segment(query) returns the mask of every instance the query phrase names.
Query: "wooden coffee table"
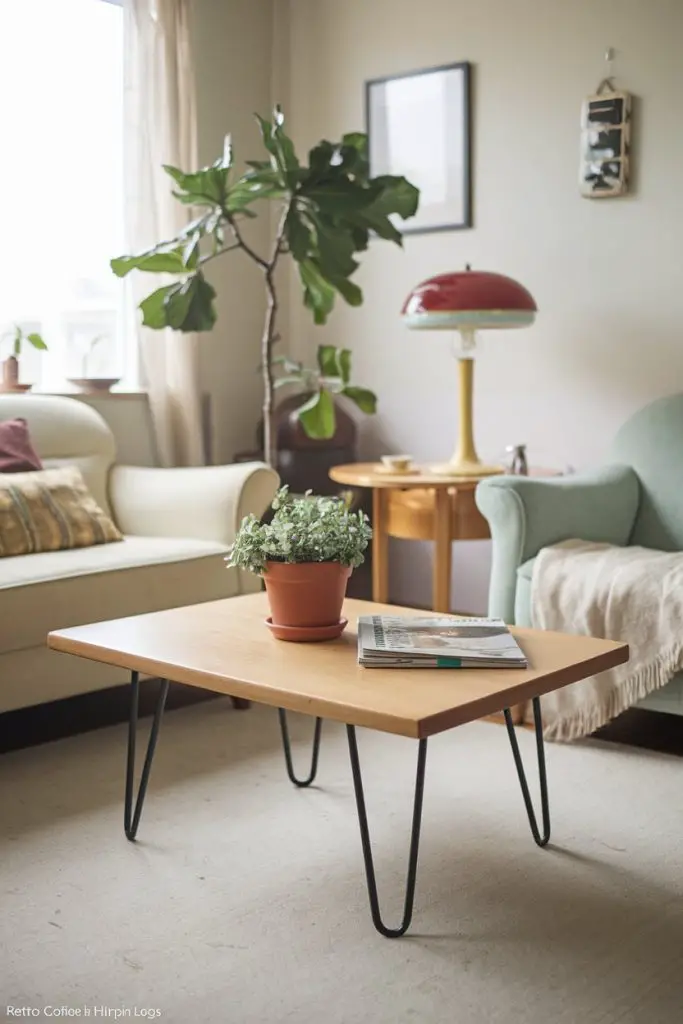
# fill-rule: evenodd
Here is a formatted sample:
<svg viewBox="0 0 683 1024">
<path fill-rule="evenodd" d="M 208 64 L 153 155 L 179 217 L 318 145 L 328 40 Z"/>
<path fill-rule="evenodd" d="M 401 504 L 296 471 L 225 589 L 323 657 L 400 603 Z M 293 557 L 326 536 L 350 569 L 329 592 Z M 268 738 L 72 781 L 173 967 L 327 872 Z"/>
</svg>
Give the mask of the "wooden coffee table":
<svg viewBox="0 0 683 1024">
<path fill-rule="evenodd" d="M 170 679 L 278 708 L 287 770 L 290 780 L 297 786 L 310 786 L 316 775 L 323 718 L 345 722 L 372 918 L 377 931 L 389 938 L 405 934 L 412 918 L 417 865 L 428 737 L 502 710 L 533 837 L 538 846 L 545 846 L 551 834 L 539 696 L 628 660 L 628 645 L 611 641 L 517 628 L 512 629 L 529 659 L 529 669 L 364 669 L 357 665 L 356 617 L 371 614 L 424 614 L 416 610 L 353 600 L 346 601 L 343 612 L 351 624 L 339 640 L 317 644 L 294 644 L 274 640 L 263 623 L 268 611 L 265 594 L 257 594 L 55 631 L 48 635 L 49 648 L 131 670 L 131 700 L 124 807 L 124 831 L 130 841 L 137 834 Z M 403 917 L 398 927 L 385 926 L 380 912 L 356 735 L 357 725 L 417 739 L 418 743 L 416 780 Z M 527 699 L 533 702 L 542 809 L 542 831 L 538 826 L 509 708 Z M 137 792 L 134 800 L 135 755 L 140 673 L 163 678 Z M 296 777 L 292 761 L 286 714 L 290 710 L 316 717 L 310 770 L 304 778 Z"/>
</svg>

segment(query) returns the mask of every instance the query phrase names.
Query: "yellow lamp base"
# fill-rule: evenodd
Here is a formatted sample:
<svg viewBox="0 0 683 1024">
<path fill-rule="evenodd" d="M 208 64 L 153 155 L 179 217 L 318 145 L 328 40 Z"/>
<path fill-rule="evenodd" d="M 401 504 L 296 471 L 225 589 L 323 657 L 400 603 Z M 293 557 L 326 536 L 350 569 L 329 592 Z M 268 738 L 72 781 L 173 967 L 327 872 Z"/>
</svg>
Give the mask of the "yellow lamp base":
<svg viewBox="0 0 683 1024">
<path fill-rule="evenodd" d="M 474 362 L 471 356 L 458 358 L 459 378 L 459 442 L 453 455 L 448 462 L 430 466 L 431 472 L 446 476 L 472 478 L 482 477 L 505 473 L 504 467 L 499 465 L 488 465 L 480 462 L 475 448 L 473 434 L 473 382 Z M 473 347 L 473 340 L 467 346 L 468 350 Z"/>
<path fill-rule="evenodd" d="M 436 474 L 457 477 L 480 477 L 492 475 L 501 474 L 505 472 L 504 467 L 499 465 L 486 465 L 477 461 L 453 460 L 443 463 L 430 466 L 430 471 Z"/>
</svg>

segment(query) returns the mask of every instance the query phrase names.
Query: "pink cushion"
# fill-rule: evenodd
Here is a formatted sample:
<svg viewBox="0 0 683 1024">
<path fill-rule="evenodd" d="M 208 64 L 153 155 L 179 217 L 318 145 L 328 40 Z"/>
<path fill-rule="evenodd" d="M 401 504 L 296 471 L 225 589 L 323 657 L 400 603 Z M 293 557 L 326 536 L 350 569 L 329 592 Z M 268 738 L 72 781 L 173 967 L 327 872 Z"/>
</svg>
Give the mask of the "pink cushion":
<svg viewBox="0 0 683 1024">
<path fill-rule="evenodd" d="M 17 418 L 0 422 L 0 472 L 5 473 L 33 471 L 42 470 L 43 466 L 30 440 L 27 423 L 24 418 Z"/>
</svg>

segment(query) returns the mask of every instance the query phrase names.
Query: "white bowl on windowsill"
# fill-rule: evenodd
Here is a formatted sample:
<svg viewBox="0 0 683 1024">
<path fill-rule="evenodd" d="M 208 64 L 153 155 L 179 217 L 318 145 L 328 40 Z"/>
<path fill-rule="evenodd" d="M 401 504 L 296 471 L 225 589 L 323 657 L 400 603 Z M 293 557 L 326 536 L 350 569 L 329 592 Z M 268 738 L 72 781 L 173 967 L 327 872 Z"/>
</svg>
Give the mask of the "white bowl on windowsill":
<svg viewBox="0 0 683 1024">
<path fill-rule="evenodd" d="M 83 393 L 106 393 L 110 391 L 113 386 L 120 382 L 120 378 L 68 378 L 69 383 L 75 385 Z"/>
</svg>

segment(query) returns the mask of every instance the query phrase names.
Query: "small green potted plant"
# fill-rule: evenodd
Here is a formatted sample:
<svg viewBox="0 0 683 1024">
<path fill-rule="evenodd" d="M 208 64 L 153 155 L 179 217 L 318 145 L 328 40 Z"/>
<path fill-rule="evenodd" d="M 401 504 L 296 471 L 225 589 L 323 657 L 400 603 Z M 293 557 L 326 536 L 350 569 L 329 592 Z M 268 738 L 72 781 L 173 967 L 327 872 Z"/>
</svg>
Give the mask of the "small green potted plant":
<svg viewBox="0 0 683 1024">
<path fill-rule="evenodd" d="M 11 330 L 2 335 L 0 342 L 11 339 L 12 349 L 11 354 L 2 362 L 2 391 L 25 391 L 30 390 L 31 385 L 19 384 L 19 361 L 24 343 L 28 343 L 36 349 L 42 351 L 47 350 L 47 346 L 41 335 L 35 332 L 26 333 L 20 325 L 14 325 Z"/>
<path fill-rule="evenodd" d="M 227 560 L 229 565 L 263 576 L 272 615 L 266 621 L 275 636 L 283 640 L 308 641 L 332 639 L 340 635 L 348 622 L 340 616 L 351 570 L 364 562 L 364 552 L 372 535 L 368 517 L 361 511 L 353 513 L 340 498 L 307 495 L 294 498 L 285 486 L 278 491 L 272 503 L 274 514 L 270 522 L 264 523 L 252 514 L 243 519 Z"/>
</svg>

